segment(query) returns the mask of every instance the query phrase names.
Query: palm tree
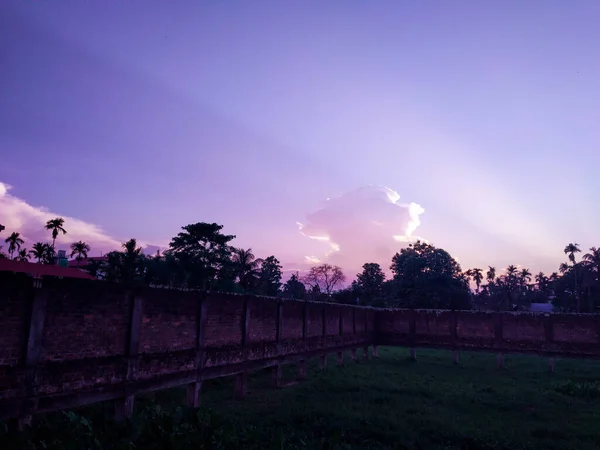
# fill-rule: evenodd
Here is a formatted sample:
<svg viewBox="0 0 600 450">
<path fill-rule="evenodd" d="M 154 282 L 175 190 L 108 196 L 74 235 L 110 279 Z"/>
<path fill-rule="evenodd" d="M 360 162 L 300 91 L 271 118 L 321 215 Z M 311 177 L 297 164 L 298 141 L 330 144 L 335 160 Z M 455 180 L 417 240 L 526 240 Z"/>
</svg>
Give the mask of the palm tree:
<svg viewBox="0 0 600 450">
<path fill-rule="evenodd" d="M 16 232 L 13 232 L 9 237 L 5 239 L 5 242 L 9 244 L 9 248 L 8 249 L 10 256 L 11 259 L 13 259 L 13 255 L 15 251 L 19 251 L 24 241 L 20 236 L 20 233 Z"/>
<path fill-rule="evenodd" d="M 522 285 L 522 286 L 526 286 L 531 280 L 532 275 L 528 268 L 523 268 L 519 274 L 519 278 Z"/>
<path fill-rule="evenodd" d="M 575 243 L 569 243 L 564 249 L 565 256 L 566 255 L 568 255 L 569 260 L 574 266 L 575 264 L 575 254 L 580 252 L 579 244 Z"/>
<path fill-rule="evenodd" d="M 538 286 L 538 290 L 544 293 L 545 293 L 548 285 L 549 281 L 548 277 L 542 272 L 540 272 L 535 276 L 535 280 Z"/>
<path fill-rule="evenodd" d="M 483 274 L 482 269 L 477 268 L 473 268 L 468 270 L 467 273 L 472 279 L 475 282 L 476 286 L 476 290 L 477 294 L 479 292 L 481 283 L 483 279 Z"/>
<path fill-rule="evenodd" d="M 559 268 L 559 272 L 564 275 L 566 273 L 569 271 L 570 267 L 568 264 L 563 262 L 563 263 L 560 264 Z"/>
<path fill-rule="evenodd" d="M 24 248 L 19 250 L 17 255 L 15 258 L 16 261 L 27 262 L 28 262 L 28 251 Z"/>
<path fill-rule="evenodd" d="M 71 243 L 70 247 L 71 251 L 70 258 L 77 254 L 76 259 L 79 265 L 82 259 L 88 259 L 88 253 L 90 250 L 90 246 L 86 243 L 82 241 Z"/>
<path fill-rule="evenodd" d="M 63 218 L 58 217 L 47 221 L 45 228 L 52 231 L 52 248 L 55 249 L 55 240 L 61 232 L 64 236 L 68 232 L 63 228 L 65 222 Z"/>
<path fill-rule="evenodd" d="M 233 261 L 240 286 L 245 289 L 249 288 L 257 273 L 257 269 L 263 260 L 256 259 L 251 249 L 233 249 Z"/>
<path fill-rule="evenodd" d="M 596 273 L 600 273 L 600 249 L 595 247 L 591 247 L 590 252 L 583 255 L 582 259 L 587 266 L 592 270 L 596 272 Z"/>
<path fill-rule="evenodd" d="M 40 263 L 44 257 L 46 253 L 46 248 L 47 244 L 41 242 L 37 242 L 32 246 L 32 250 L 29 251 L 29 254 L 33 257 L 37 259 L 38 263 Z"/>
<path fill-rule="evenodd" d="M 489 285 L 493 284 L 494 281 L 496 277 L 496 268 L 492 266 L 488 266 L 488 270 L 486 273 L 486 279 Z"/>
<path fill-rule="evenodd" d="M 137 275 L 140 264 L 140 260 L 143 256 L 142 252 L 142 248 L 137 246 L 137 240 L 133 238 L 122 244 L 123 251 L 121 254 L 121 277 L 126 281 L 132 281 Z"/>
<path fill-rule="evenodd" d="M 576 269 L 577 265 L 575 259 L 575 254 L 580 252 L 579 244 L 575 243 L 569 243 L 564 249 L 565 255 L 568 255 L 569 261 L 572 263 L 574 272 L 574 283 L 575 293 L 577 304 L 577 312 L 579 313 L 581 308 L 580 307 L 580 297 L 578 292 L 577 279 L 577 271 Z"/>
</svg>

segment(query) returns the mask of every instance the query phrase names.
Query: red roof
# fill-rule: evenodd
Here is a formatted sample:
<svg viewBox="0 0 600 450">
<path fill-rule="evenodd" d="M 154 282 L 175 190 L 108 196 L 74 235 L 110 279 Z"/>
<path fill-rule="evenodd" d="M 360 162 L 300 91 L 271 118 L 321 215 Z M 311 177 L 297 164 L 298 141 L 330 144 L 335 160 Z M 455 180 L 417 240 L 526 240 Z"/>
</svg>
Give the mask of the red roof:
<svg viewBox="0 0 600 450">
<path fill-rule="evenodd" d="M 10 272 L 25 273 L 34 277 L 50 276 L 70 278 L 91 279 L 97 279 L 89 274 L 81 270 L 53 265 L 48 265 L 10 260 L 6 259 L 0 259 L 0 272 Z"/>
<path fill-rule="evenodd" d="M 89 257 L 86 259 L 81 259 L 80 261 L 74 260 L 70 260 L 68 263 L 68 267 L 73 267 L 77 268 L 79 267 L 83 268 L 87 265 L 93 261 L 107 261 L 107 257 L 105 256 L 102 256 L 98 257 Z"/>
</svg>

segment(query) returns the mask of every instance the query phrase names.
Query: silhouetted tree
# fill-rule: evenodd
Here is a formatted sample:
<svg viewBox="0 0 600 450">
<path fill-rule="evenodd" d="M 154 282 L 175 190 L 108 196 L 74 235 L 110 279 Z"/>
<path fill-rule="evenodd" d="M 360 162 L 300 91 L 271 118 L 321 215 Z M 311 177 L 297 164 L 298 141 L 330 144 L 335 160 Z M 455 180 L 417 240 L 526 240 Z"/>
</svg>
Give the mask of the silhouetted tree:
<svg viewBox="0 0 600 450">
<path fill-rule="evenodd" d="M 418 241 L 393 256 L 391 268 L 398 295 L 397 302 L 399 306 L 414 308 L 470 309 L 470 292 L 466 278 L 462 275 L 460 265 L 445 250 L 437 248 L 430 244 Z"/>
<path fill-rule="evenodd" d="M 55 243 L 56 239 L 61 232 L 64 236 L 67 232 L 64 227 L 65 219 L 58 217 L 47 221 L 45 227 L 46 229 L 51 231 L 52 241 L 52 248 L 55 249 Z"/>
<path fill-rule="evenodd" d="M 70 247 L 71 250 L 70 257 L 76 256 L 76 259 L 78 263 L 78 266 L 82 259 L 88 259 L 88 253 L 90 250 L 90 246 L 86 243 L 82 241 L 78 241 L 71 244 Z"/>
<path fill-rule="evenodd" d="M 302 279 L 303 283 L 309 286 L 312 292 L 314 293 L 315 288 L 318 288 L 319 292 L 324 294 L 330 296 L 335 288 L 341 285 L 346 279 L 346 278 L 339 266 L 335 266 L 328 264 L 323 264 L 311 267 L 307 274 Z"/>
<path fill-rule="evenodd" d="M 297 299 L 306 299 L 306 288 L 304 284 L 300 280 L 298 273 L 294 273 L 283 286 L 283 296 L 288 298 Z"/>
<path fill-rule="evenodd" d="M 383 284 L 385 280 L 385 275 L 380 265 L 376 263 L 365 263 L 363 266 L 363 271 L 357 275 L 357 279 L 352 282 L 351 290 L 353 291 L 353 295 L 359 297 L 362 304 L 372 304 L 375 299 L 382 296 L 383 292 Z"/>
<path fill-rule="evenodd" d="M 13 259 L 13 255 L 15 251 L 19 251 L 24 241 L 20 236 L 20 233 L 16 232 L 12 232 L 9 236 L 9 237 L 5 239 L 5 242 L 9 245 L 8 247 L 8 251 L 11 259 Z"/>
</svg>

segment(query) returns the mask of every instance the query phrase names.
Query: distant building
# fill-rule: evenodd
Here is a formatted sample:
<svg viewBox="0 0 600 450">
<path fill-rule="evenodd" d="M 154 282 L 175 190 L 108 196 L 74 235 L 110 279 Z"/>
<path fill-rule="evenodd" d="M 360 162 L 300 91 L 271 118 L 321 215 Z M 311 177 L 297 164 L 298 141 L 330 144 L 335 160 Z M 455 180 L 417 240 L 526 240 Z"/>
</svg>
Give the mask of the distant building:
<svg viewBox="0 0 600 450">
<path fill-rule="evenodd" d="M 59 266 L 10 260 L 6 259 L 0 259 L 0 272 L 24 273 L 34 278 L 51 277 L 88 279 L 95 280 L 95 278 L 86 272 L 77 269 Z"/>
<path fill-rule="evenodd" d="M 549 313 L 553 312 L 554 308 L 552 304 L 553 303 L 531 303 L 530 306 L 529 311 L 534 312 L 540 312 Z"/>
</svg>

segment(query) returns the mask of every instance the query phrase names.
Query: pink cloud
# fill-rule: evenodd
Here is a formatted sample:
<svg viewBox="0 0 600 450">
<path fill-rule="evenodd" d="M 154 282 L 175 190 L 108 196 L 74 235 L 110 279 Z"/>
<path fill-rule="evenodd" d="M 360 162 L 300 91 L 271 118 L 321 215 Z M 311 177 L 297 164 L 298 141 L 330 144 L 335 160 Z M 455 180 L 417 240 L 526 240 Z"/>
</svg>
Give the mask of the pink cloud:
<svg viewBox="0 0 600 450">
<path fill-rule="evenodd" d="M 301 233 L 308 238 L 323 242 L 323 253 L 319 255 L 306 255 L 305 263 L 329 262 L 340 265 L 350 278 L 367 262 L 377 262 L 387 271 L 393 255 L 410 243 L 422 238 L 412 235 L 420 224 L 420 216 L 425 210 L 417 203 L 400 203 L 400 195 L 392 189 L 382 186 L 366 186 L 333 198 L 327 199 L 319 209 L 307 215 L 307 222 L 298 224 Z"/>
<path fill-rule="evenodd" d="M 73 242 L 81 240 L 89 244 L 91 248 L 91 255 L 97 255 L 121 248 L 122 241 L 110 236 L 97 225 L 86 222 L 76 218 L 67 216 L 63 214 L 49 211 L 45 208 L 33 206 L 9 193 L 11 189 L 7 184 L 0 182 L 0 221 L 7 229 L 1 234 L 4 236 L 14 231 L 21 233 L 27 247 L 38 241 L 51 242 L 50 232 L 44 228 L 46 221 L 56 217 L 64 217 L 67 235 L 59 235 L 56 241 L 57 248 L 66 249 Z M 152 247 L 153 251 L 156 252 L 156 247 Z M 147 244 L 141 243 L 144 247 Z"/>
</svg>

